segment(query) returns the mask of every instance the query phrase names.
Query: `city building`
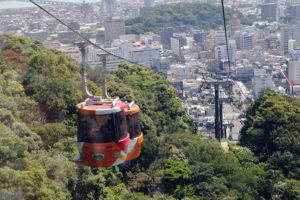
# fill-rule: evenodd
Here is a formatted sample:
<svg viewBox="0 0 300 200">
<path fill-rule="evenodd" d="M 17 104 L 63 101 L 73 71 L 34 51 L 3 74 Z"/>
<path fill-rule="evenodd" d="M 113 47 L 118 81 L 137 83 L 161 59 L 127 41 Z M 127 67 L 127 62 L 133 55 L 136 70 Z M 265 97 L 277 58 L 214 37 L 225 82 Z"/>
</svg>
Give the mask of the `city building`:
<svg viewBox="0 0 300 200">
<path fill-rule="evenodd" d="M 222 30 L 219 30 L 215 31 L 211 31 L 210 33 L 210 37 L 214 40 L 215 44 L 216 45 L 225 44 L 226 42 L 225 36 L 225 32 Z M 227 32 L 227 35 L 228 39 L 231 38 L 231 32 Z"/>
<path fill-rule="evenodd" d="M 193 31 L 193 33 L 194 39 L 196 43 L 202 43 L 206 38 L 207 40 L 207 36 L 209 35 L 209 32 L 199 31 L 201 30 L 197 30 Z"/>
<path fill-rule="evenodd" d="M 300 23 L 296 24 L 289 26 L 289 31 L 290 33 L 289 32 L 290 39 L 296 40 L 298 46 L 299 44 L 300 46 Z"/>
<path fill-rule="evenodd" d="M 186 45 L 187 45 L 187 38 L 185 34 L 183 32 L 182 34 L 178 33 L 179 34 L 173 34 L 173 37 L 171 37 L 171 49 L 173 53 L 173 54 L 177 55 L 181 55 L 181 48 Z"/>
<path fill-rule="evenodd" d="M 152 70 L 157 71 L 155 72 L 160 71 L 169 71 L 170 69 L 170 60 L 166 58 L 154 58 L 153 61 Z"/>
<path fill-rule="evenodd" d="M 296 49 L 297 45 L 297 41 L 295 40 L 289 40 L 288 43 L 288 51 L 289 53 L 293 53 L 294 49 Z"/>
<path fill-rule="evenodd" d="M 133 49 L 133 47 L 132 43 L 120 40 L 115 40 L 112 44 L 112 48 L 106 48 L 106 50 L 118 56 L 122 57 L 126 59 L 130 59 L 131 53 Z M 102 54 L 106 53 L 101 50 L 102 49 L 97 49 L 92 46 L 89 46 L 88 49 L 87 54 L 87 58 L 88 64 L 92 67 L 100 65 L 102 65 L 102 63 L 101 59 L 98 54 Z M 118 65 L 123 62 L 125 62 L 124 60 L 111 56 L 108 57 L 107 65 L 107 69 L 110 71 L 115 71 L 118 69 Z"/>
<path fill-rule="evenodd" d="M 148 41 L 140 41 L 133 44 L 133 49 L 131 53 L 131 59 L 139 64 L 149 67 L 152 67 L 153 65 L 154 59 L 161 58 L 162 56 L 162 49 L 160 43 L 156 42 L 153 42 L 153 44 L 151 39 L 148 39 Z"/>
<path fill-rule="evenodd" d="M 172 48 L 171 47 L 171 37 L 173 36 L 173 32 L 174 32 L 172 27 L 164 27 L 161 32 L 160 37 L 161 35 L 161 43 L 163 46 L 163 48 L 168 49 Z"/>
<path fill-rule="evenodd" d="M 144 0 L 144 6 L 148 8 L 151 7 L 155 6 L 154 5 L 154 0 Z"/>
<path fill-rule="evenodd" d="M 242 50 L 251 50 L 253 47 L 254 39 L 254 35 L 247 32 L 236 31 L 235 34 L 234 39 L 235 37 L 237 49 Z"/>
<path fill-rule="evenodd" d="M 42 41 L 46 40 L 46 39 L 48 35 L 49 34 L 45 31 L 39 30 L 41 31 L 34 31 L 28 32 L 24 32 L 24 36 L 27 37 L 34 39 L 40 40 Z"/>
<path fill-rule="evenodd" d="M 267 4 L 262 4 L 261 7 L 261 18 L 262 20 L 266 20 L 272 18 L 274 20 L 278 19 L 277 18 L 277 3 L 265 3 Z"/>
<path fill-rule="evenodd" d="M 300 19 L 300 3 L 288 3 L 287 6 L 287 12 L 291 18 L 296 19 Z"/>
<path fill-rule="evenodd" d="M 119 36 L 125 34 L 125 21 L 119 17 L 109 17 L 105 22 L 105 40 L 109 42 L 111 42 L 116 39 L 119 39 Z"/>
<path fill-rule="evenodd" d="M 80 30 L 80 25 L 75 21 L 70 21 L 72 22 L 68 23 L 68 27 L 69 25 L 72 29 L 76 30 Z"/>
<path fill-rule="evenodd" d="M 296 49 L 292 51 L 292 56 L 288 64 L 288 77 L 290 81 L 293 85 L 300 85 L 300 49 Z"/>
<path fill-rule="evenodd" d="M 251 34 L 249 34 L 245 32 L 241 35 L 241 49 L 244 50 L 251 50 L 253 47 L 253 35 Z"/>
<path fill-rule="evenodd" d="M 265 74 L 265 75 L 258 76 L 254 76 L 254 92 L 257 97 L 258 95 L 262 88 L 263 89 L 269 88 L 272 89 L 272 78 L 269 74 Z"/>
<path fill-rule="evenodd" d="M 181 51 L 180 38 L 178 37 L 172 37 L 171 40 L 171 49 L 173 53 L 173 54 L 178 55 L 182 54 L 181 53 Z"/>
<path fill-rule="evenodd" d="M 219 61 L 224 60 L 228 60 L 227 52 L 227 48 L 226 45 L 220 45 L 215 47 L 215 59 L 218 59 Z M 235 40 L 229 40 L 228 42 L 228 46 L 229 58 L 231 62 L 235 62 L 236 58 L 236 53 L 237 47 L 236 49 L 236 44 Z"/>
<path fill-rule="evenodd" d="M 290 39 L 290 31 L 289 27 L 285 25 L 286 26 L 282 26 L 281 29 L 281 41 L 280 45 L 281 49 L 284 53 L 284 54 L 288 53 L 288 42 Z"/>
<path fill-rule="evenodd" d="M 174 64 L 172 65 L 171 66 L 171 71 L 174 78 L 177 78 L 181 80 L 190 78 L 191 74 L 191 70 L 189 66 L 178 64 Z"/>
</svg>

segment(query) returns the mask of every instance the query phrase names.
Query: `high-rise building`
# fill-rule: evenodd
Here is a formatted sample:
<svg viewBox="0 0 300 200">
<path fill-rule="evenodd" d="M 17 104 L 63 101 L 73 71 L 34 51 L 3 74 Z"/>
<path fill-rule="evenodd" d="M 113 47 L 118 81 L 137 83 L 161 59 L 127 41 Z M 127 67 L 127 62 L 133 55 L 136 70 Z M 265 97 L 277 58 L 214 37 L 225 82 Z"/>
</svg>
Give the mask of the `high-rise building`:
<svg viewBox="0 0 300 200">
<path fill-rule="evenodd" d="M 144 0 L 144 6 L 147 8 L 153 7 L 154 5 L 154 0 Z"/>
<path fill-rule="evenodd" d="M 228 60 L 227 52 L 227 48 L 226 45 L 220 45 L 215 47 L 215 59 L 218 59 L 219 61 L 224 60 Z M 235 62 L 236 58 L 236 53 L 237 47 L 236 49 L 236 44 L 235 40 L 229 40 L 228 43 L 228 49 L 230 62 Z"/>
<path fill-rule="evenodd" d="M 265 74 L 265 75 L 258 76 L 254 76 L 254 92 L 257 97 L 258 95 L 262 88 L 263 89 L 269 88 L 272 89 L 272 78 L 269 74 Z"/>
<path fill-rule="evenodd" d="M 236 31 L 234 37 L 234 38 L 236 41 L 236 43 L 237 49 L 244 50 L 251 50 L 253 47 L 254 39 L 254 35 L 252 34 L 247 33 L 249 32 Z"/>
<path fill-rule="evenodd" d="M 288 67 L 288 77 L 290 81 L 293 85 L 300 85 L 300 49 L 295 49 L 292 54 L 292 56 L 289 62 Z"/>
<path fill-rule="evenodd" d="M 211 31 L 210 35 L 213 40 L 214 40 L 216 45 L 217 45 L 225 44 L 226 43 L 225 36 L 225 32 L 222 30 L 219 30 L 215 31 Z M 231 38 L 231 32 L 227 32 L 227 37 L 228 39 Z"/>
<path fill-rule="evenodd" d="M 199 31 L 201 30 L 195 30 L 194 32 L 193 30 L 194 39 L 196 43 L 201 43 L 206 39 L 209 34 L 209 32 Z"/>
<path fill-rule="evenodd" d="M 178 55 L 182 54 L 181 53 L 181 51 L 180 38 L 178 37 L 172 37 L 171 40 L 171 49 L 173 53 L 173 54 Z"/>
<path fill-rule="evenodd" d="M 300 19 L 300 3 L 288 3 L 287 8 L 288 13 L 290 17 L 292 17 L 294 19 Z"/>
<path fill-rule="evenodd" d="M 282 26 L 281 29 L 281 44 L 280 42 L 281 49 L 284 53 L 284 54 L 288 53 L 288 42 L 290 39 L 290 30 L 288 26 Z"/>
<path fill-rule="evenodd" d="M 236 42 L 235 40 L 229 40 L 228 43 L 229 53 L 229 57 L 231 62 L 235 62 L 236 58 L 236 53 L 237 49 Z"/>
<path fill-rule="evenodd" d="M 153 60 L 153 64 L 151 68 L 155 71 L 156 71 L 156 72 L 161 70 L 165 71 L 169 71 L 170 69 L 170 60 L 166 58 L 154 58 Z"/>
<path fill-rule="evenodd" d="M 120 35 L 124 35 L 125 33 L 125 21 L 119 17 L 109 17 L 105 22 L 105 40 L 111 42 L 116 39 L 118 39 Z"/>
<path fill-rule="evenodd" d="M 289 26 L 289 30 L 290 34 L 289 33 L 290 38 L 289 39 L 297 40 L 296 41 L 298 46 L 299 44 L 300 46 L 300 23 L 297 24 Z"/>
<path fill-rule="evenodd" d="M 103 11 L 105 10 L 107 15 L 110 16 L 114 15 L 113 14 L 113 12 L 115 8 L 115 0 L 102 0 L 102 4 L 101 8 L 102 6 L 101 10 Z M 104 9 L 105 8 L 107 9 Z"/>
<path fill-rule="evenodd" d="M 174 32 L 172 27 L 167 27 L 163 28 L 160 35 L 161 37 L 161 43 L 163 46 L 163 48 L 170 49 L 171 47 L 171 37 L 173 36 L 173 32 Z"/>
<path fill-rule="evenodd" d="M 182 33 L 176 33 L 178 34 L 173 34 L 173 37 L 171 37 L 171 49 L 175 55 L 181 55 L 181 48 L 186 45 L 187 45 L 187 39 L 186 34 Z"/>
<path fill-rule="evenodd" d="M 288 41 L 288 49 L 289 53 L 293 53 L 294 49 L 296 49 L 297 45 L 297 41 L 296 40 L 292 40 L 292 39 Z"/>
<path fill-rule="evenodd" d="M 253 47 L 253 35 L 251 34 L 249 34 L 245 32 L 241 34 L 241 39 L 240 37 L 241 43 L 241 49 L 244 50 L 251 50 Z"/>
<path fill-rule="evenodd" d="M 187 32 L 188 29 L 186 25 L 182 24 L 178 26 L 176 26 L 176 32 L 183 33 Z"/>
<path fill-rule="evenodd" d="M 269 18 L 273 18 L 271 19 L 276 20 L 277 18 L 277 3 L 265 3 L 267 4 L 262 4 L 261 7 L 261 19 L 263 20 L 267 20 Z"/>
</svg>

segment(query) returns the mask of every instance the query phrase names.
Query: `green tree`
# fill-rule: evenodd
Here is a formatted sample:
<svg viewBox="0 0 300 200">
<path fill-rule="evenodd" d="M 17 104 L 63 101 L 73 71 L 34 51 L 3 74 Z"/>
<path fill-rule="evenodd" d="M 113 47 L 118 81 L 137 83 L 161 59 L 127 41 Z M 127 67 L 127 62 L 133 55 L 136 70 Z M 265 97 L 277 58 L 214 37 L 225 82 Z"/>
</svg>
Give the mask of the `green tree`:
<svg viewBox="0 0 300 200">
<path fill-rule="evenodd" d="M 270 91 L 265 91 L 260 94 L 259 98 L 255 100 L 247 110 L 245 123 L 241 131 L 240 142 L 243 145 L 249 148 L 258 156 L 261 161 L 267 161 L 274 167 L 282 170 L 287 177 L 294 178 L 298 180 L 300 179 L 299 175 L 300 151 L 299 141 L 300 135 L 300 106 L 299 108 L 300 103 L 299 99 L 294 98 L 282 95 L 278 93 Z"/>
</svg>

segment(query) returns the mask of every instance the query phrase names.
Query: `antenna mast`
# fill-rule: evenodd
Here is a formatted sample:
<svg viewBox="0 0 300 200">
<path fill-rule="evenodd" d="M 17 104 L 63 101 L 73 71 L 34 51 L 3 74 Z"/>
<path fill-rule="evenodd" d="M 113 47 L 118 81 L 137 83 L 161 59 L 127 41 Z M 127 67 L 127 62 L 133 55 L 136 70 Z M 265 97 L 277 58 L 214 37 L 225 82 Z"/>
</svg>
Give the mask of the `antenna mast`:
<svg viewBox="0 0 300 200">
<path fill-rule="evenodd" d="M 233 19 L 235 24 L 237 24 L 237 19 L 238 21 L 237 17 L 236 4 L 236 0 L 233 0 Z"/>
</svg>

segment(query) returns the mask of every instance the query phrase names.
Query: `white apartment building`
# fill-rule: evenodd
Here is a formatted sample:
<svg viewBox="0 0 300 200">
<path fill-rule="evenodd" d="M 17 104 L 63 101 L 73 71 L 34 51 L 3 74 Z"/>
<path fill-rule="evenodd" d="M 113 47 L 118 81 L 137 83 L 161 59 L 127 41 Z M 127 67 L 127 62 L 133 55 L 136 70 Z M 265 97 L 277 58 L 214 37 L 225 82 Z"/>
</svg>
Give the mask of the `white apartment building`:
<svg viewBox="0 0 300 200">
<path fill-rule="evenodd" d="M 160 59 L 162 55 L 162 50 L 161 46 L 159 42 L 152 42 L 152 39 L 145 37 L 143 41 L 133 42 L 123 41 L 119 39 L 112 42 L 111 48 L 105 48 L 110 52 L 116 55 L 126 59 L 131 60 L 141 65 L 147 66 L 149 68 L 153 66 L 154 59 Z M 103 54 L 104 52 L 91 46 L 88 47 L 87 55 L 88 65 L 93 66 L 102 65 L 102 62 L 100 58 L 97 54 Z M 119 64 L 126 61 L 109 55 L 107 63 L 107 69 L 113 71 L 117 70 Z"/>
<path fill-rule="evenodd" d="M 136 42 L 138 43 L 135 43 L 133 49 L 130 54 L 132 55 L 130 56 L 133 61 L 138 63 L 139 64 L 149 67 L 153 66 L 154 57 L 155 58 L 161 58 L 162 56 L 162 49 L 160 44 L 158 43 L 154 44 L 156 45 L 150 46 L 146 45 L 140 42 Z"/>
<path fill-rule="evenodd" d="M 215 46 L 215 59 L 222 60 L 228 60 L 227 51 L 226 45 Z M 228 46 L 229 58 L 231 62 L 235 62 L 236 58 L 236 53 L 237 49 L 235 40 L 229 40 L 228 42 Z"/>
<path fill-rule="evenodd" d="M 181 49 L 180 43 L 180 39 L 176 37 L 171 37 L 171 49 L 173 53 L 173 54 L 178 55 L 180 55 Z"/>
<path fill-rule="evenodd" d="M 118 56 L 128 59 L 130 59 L 130 54 L 133 48 L 133 47 L 132 43 L 127 42 L 119 40 L 115 40 L 112 44 L 112 46 L 113 47 L 105 49 L 112 53 Z M 95 66 L 102 65 L 102 63 L 101 58 L 96 54 L 101 54 L 105 53 L 103 51 L 99 49 L 95 49 L 94 47 L 90 46 L 88 47 L 87 56 L 87 61 L 90 66 Z M 123 62 L 127 62 L 123 60 L 112 56 L 110 56 L 108 57 L 107 66 L 107 70 L 114 71 L 116 71 L 118 69 L 118 65 Z"/>
<path fill-rule="evenodd" d="M 257 97 L 258 95 L 258 94 L 261 90 L 262 89 L 268 88 L 272 89 L 272 77 L 269 75 L 263 75 L 259 76 L 254 76 L 254 92 Z"/>
<path fill-rule="evenodd" d="M 288 67 L 288 77 L 290 81 L 293 85 L 300 85 L 300 49 L 297 49 L 293 51 L 292 57 L 289 62 Z"/>
</svg>

